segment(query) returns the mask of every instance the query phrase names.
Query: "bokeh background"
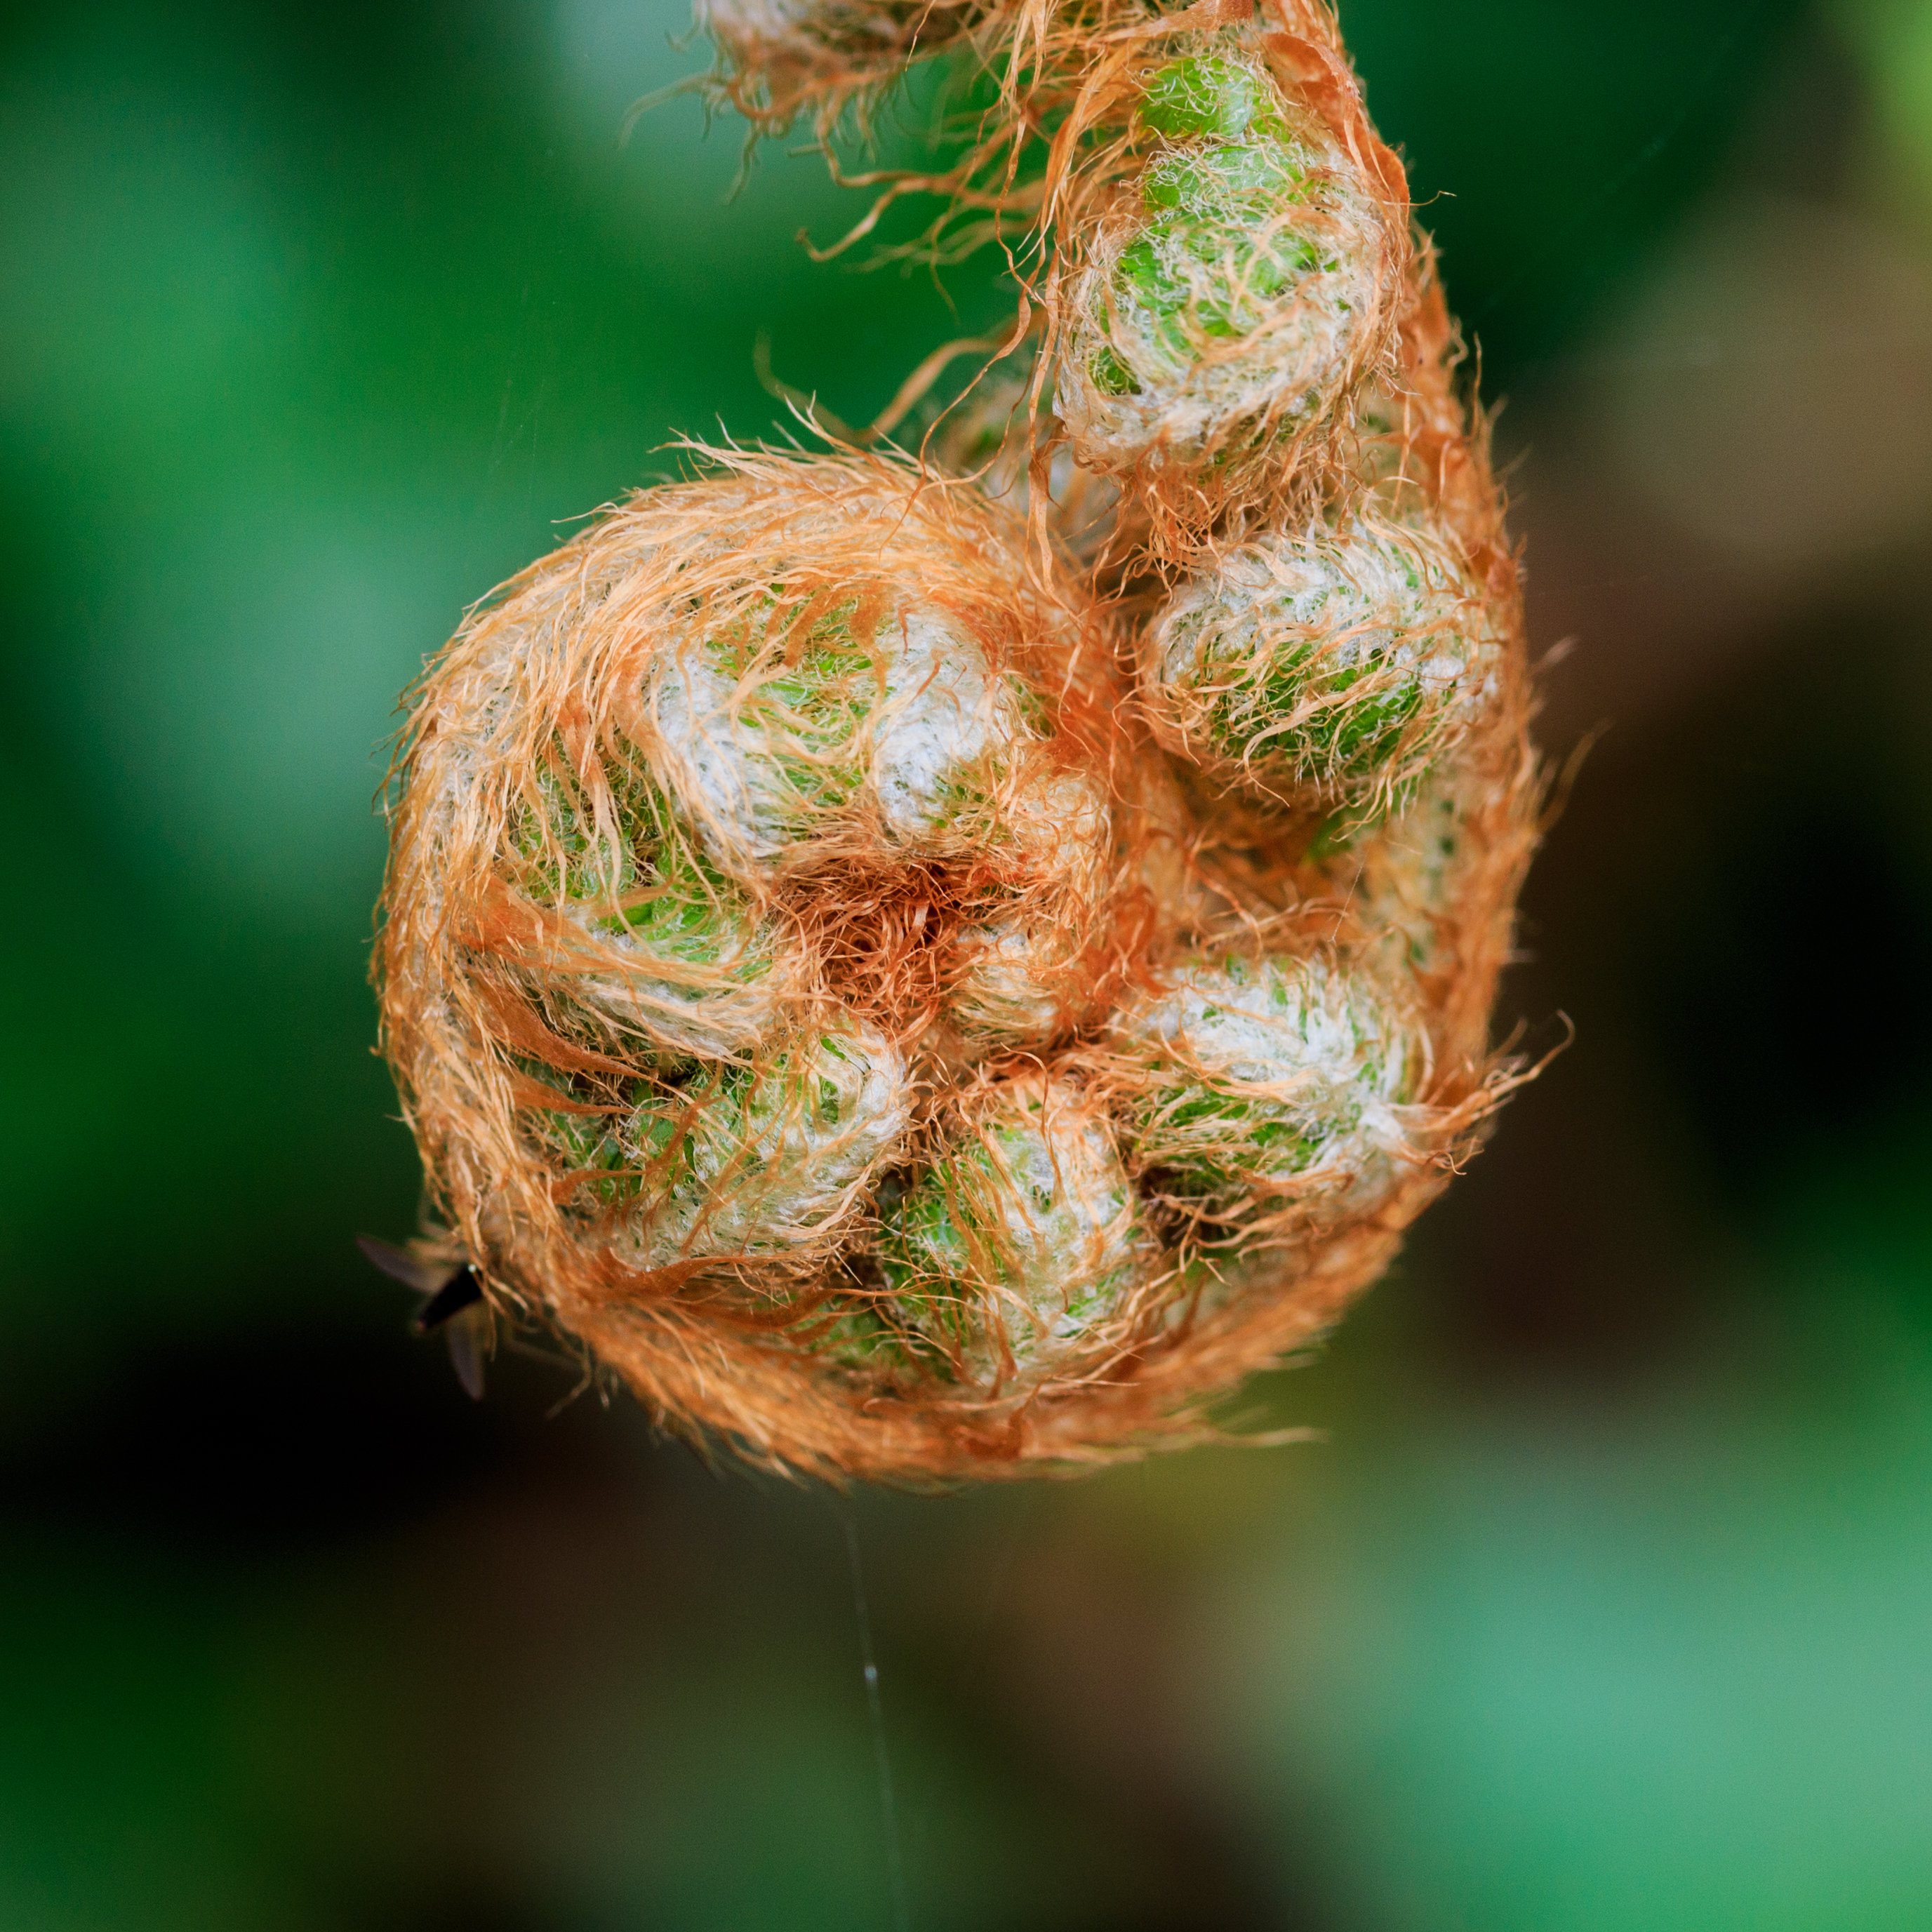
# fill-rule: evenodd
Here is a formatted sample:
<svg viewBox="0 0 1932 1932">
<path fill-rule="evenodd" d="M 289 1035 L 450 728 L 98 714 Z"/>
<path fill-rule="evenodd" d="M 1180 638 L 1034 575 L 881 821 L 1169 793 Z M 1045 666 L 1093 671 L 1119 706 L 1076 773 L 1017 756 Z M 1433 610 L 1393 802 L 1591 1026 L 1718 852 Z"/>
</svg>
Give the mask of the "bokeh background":
<svg viewBox="0 0 1932 1932">
<path fill-rule="evenodd" d="M 1373 111 L 1406 153 L 1501 418 L 1556 758 L 1604 725 L 1534 877 L 1504 1019 L 1562 1054 L 1318 1361 L 1250 1390 L 1242 1414 L 1324 1431 L 1318 1444 L 1180 1457 L 1084 1484 L 937 1498 L 830 1495 L 711 1469 L 540 1363 L 501 1361 L 476 1407 L 351 1240 L 413 1226 L 418 1174 L 378 1061 L 364 964 L 382 842 L 371 808 L 397 694 L 470 602 L 618 491 L 674 467 L 671 434 L 771 432 L 754 351 L 850 421 L 869 418 L 923 348 L 995 312 L 990 266 L 930 280 L 814 265 L 793 238 L 848 215 L 815 162 L 766 148 L 734 201 L 742 130 L 676 98 L 618 138 L 627 105 L 698 64 L 673 0 L 340 0 L 327 8 L 110 0 L 0 15 L 0 766 L 8 890 L 0 1052 L 0 1923 L 14 1932 L 1014 1928 L 1018 1931 L 1898 1932 L 1932 1924 L 1932 7 L 1918 0 L 1342 0 Z"/>
</svg>

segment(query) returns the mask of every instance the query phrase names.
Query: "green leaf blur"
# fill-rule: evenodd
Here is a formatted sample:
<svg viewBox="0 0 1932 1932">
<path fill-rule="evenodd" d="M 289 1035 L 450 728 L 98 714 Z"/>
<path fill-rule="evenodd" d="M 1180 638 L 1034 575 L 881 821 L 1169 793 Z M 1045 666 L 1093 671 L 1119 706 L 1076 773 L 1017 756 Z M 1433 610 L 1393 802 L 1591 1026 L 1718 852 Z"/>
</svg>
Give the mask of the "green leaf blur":
<svg viewBox="0 0 1932 1932">
<path fill-rule="evenodd" d="M 755 373 L 762 334 L 779 377 L 862 422 L 941 340 L 990 326 L 1004 298 L 990 256 L 942 281 L 813 264 L 795 232 L 829 240 L 861 205 L 769 144 L 734 196 L 742 131 L 688 95 L 620 131 L 630 104 L 694 69 L 670 0 L 14 10 L 0 26 L 0 788 L 13 886 L 0 965 L 0 1926 L 23 1930 L 865 1928 L 893 1924 L 892 1890 L 846 1539 L 856 1521 L 912 1924 L 932 1929 L 1322 1927 L 1352 1932 L 1903 1932 L 1932 1921 L 1932 1237 L 1923 1207 L 1932 936 L 1930 485 L 1888 484 L 1881 516 L 1754 550 L 1697 520 L 1716 493 L 1743 501 L 1778 465 L 1668 440 L 1798 412 L 1798 335 L 1751 337 L 1751 354 L 1657 341 L 1642 316 L 1718 286 L 1706 221 L 1741 196 L 1859 226 L 1897 268 L 1892 317 L 1855 315 L 1820 340 L 1852 367 L 1922 344 L 1932 219 L 1932 70 L 1922 8 L 1343 0 L 1372 110 L 1412 169 L 1519 476 L 1538 644 L 1584 645 L 1553 676 L 1546 736 L 1562 753 L 1603 719 L 1529 899 L 1506 1021 L 1576 1045 L 1505 1113 L 1494 1144 L 1314 1366 L 1269 1378 L 1229 1412 L 1244 1425 L 1320 1426 L 1326 1444 L 1223 1450 L 1064 1489 L 847 1500 L 710 1472 L 620 1402 L 566 1403 L 573 1366 L 499 1355 L 480 1408 L 465 1400 L 406 1294 L 355 1253 L 416 1215 L 417 1170 L 373 1036 L 364 974 L 383 832 L 374 808 L 398 695 L 472 602 L 622 490 L 674 471 L 677 435 L 757 440 L 788 423 Z M 1911 370 L 1818 455 L 1892 475 L 1932 420 Z M 1186 74 L 1150 109 L 1192 130 Z M 918 152 L 916 113 L 889 114 L 880 139 Z"/>
</svg>

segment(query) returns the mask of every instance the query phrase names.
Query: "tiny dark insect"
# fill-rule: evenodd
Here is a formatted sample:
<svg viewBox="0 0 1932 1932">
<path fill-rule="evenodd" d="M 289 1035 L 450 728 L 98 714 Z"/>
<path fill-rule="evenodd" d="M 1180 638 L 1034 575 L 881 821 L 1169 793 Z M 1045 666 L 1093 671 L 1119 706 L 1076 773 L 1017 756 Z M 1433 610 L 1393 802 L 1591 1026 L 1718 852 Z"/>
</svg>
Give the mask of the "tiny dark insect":
<svg viewBox="0 0 1932 1932">
<path fill-rule="evenodd" d="M 427 1262 L 379 1238 L 360 1234 L 356 1243 L 365 1258 L 379 1270 L 427 1298 L 410 1322 L 412 1330 L 419 1336 L 442 1330 L 458 1382 L 471 1399 L 481 1400 L 484 1391 L 484 1362 L 491 1336 L 491 1315 L 479 1280 L 472 1267 L 465 1262 L 452 1267 Z"/>
</svg>

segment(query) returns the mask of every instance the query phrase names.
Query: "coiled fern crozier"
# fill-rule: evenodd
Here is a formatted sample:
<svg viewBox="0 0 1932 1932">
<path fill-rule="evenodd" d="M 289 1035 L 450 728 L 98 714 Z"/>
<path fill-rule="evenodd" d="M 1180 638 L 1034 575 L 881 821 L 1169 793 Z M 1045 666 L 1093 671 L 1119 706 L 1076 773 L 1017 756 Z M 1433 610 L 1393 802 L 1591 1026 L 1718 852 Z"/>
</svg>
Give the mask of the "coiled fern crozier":
<svg viewBox="0 0 1932 1932">
<path fill-rule="evenodd" d="M 1318 1333 L 1379 1273 L 1516 1076 L 1488 1035 L 1538 802 L 1517 567 L 1430 255 L 1326 8 L 1314 0 L 1213 0 L 1176 12 L 1133 0 L 710 0 L 711 94 L 770 132 L 802 122 L 826 143 L 868 117 L 914 62 L 956 63 L 982 103 L 936 185 L 935 256 L 1003 243 L 1019 299 L 988 368 L 902 443 L 828 432 L 821 452 L 698 452 L 688 478 L 640 491 L 479 605 L 423 678 L 396 762 L 376 965 L 384 1038 L 437 1214 L 421 1256 L 469 1264 L 496 1319 L 545 1321 L 630 1385 L 661 1421 L 778 1468 L 914 1480 L 1076 1469 L 1210 1435 L 1213 1400 Z"/>
</svg>

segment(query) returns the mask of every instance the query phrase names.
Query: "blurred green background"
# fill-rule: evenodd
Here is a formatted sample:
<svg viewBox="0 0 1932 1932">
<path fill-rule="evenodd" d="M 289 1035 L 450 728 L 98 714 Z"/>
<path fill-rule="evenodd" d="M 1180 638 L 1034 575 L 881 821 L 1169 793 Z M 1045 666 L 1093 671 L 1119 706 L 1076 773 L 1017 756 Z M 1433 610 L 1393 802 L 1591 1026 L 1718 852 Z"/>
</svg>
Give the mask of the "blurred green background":
<svg viewBox="0 0 1932 1932">
<path fill-rule="evenodd" d="M 990 265 L 930 281 L 814 266 L 792 238 L 849 213 L 815 163 L 769 147 L 730 202 L 742 130 L 678 99 L 617 139 L 627 104 L 698 64 L 674 0 L 402 0 L 284 9 L 107 4 L 8 13 L 0 28 L 0 782 L 10 888 L 0 1051 L 0 1925 L 10 1930 L 323 1928 L 1321 1928 L 1322 1932 L 1888 1932 L 1932 1924 L 1932 9 L 1922 0 L 1344 0 L 1343 20 L 1384 133 L 1404 147 L 1501 419 L 1540 651 L 1554 650 L 1542 735 L 1558 756 L 1607 721 L 1534 875 L 1504 1018 L 1564 1054 L 1317 1363 L 1256 1388 L 1243 1413 L 1326 1431 L 1319 1445 L 1183 1457 L 1072 1487 L 849 1500 L 712 1471 L 538 1364 L 503 1363 L 476 1408 L 350 1241 L 412 1226 L 417 1172 L 379 1062 L 363 968 L 382 839 L 370 808 L 395 696 L 472 600 L 615 494 L 673 467 L 670 435 L 771 433 L 752 349 L 852 421 L 876 412 L 924 348 L 995 313 Z M 848 1534 L 861 1550 L 884 1715 L 870 1724 Z"/>
</svg>

